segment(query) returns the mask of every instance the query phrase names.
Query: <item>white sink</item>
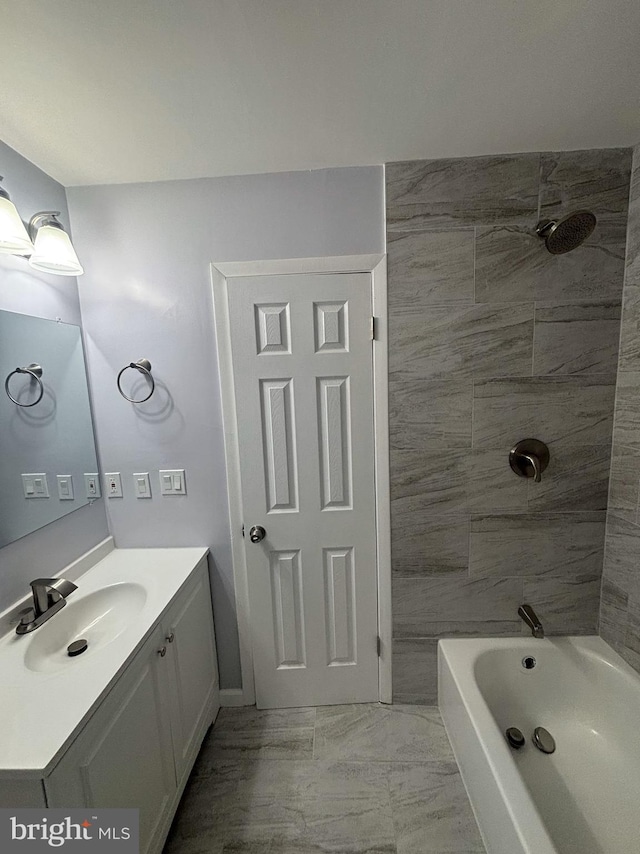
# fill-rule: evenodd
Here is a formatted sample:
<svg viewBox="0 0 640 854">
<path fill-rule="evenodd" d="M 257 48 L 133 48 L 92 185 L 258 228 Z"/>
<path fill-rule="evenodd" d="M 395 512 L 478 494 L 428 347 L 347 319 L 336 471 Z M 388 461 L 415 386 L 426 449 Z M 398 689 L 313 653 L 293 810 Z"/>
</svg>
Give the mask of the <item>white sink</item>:
<svg viewBox="0 0 640 854">
<path fill-rule="evenodd" d="M 98 705 L 107 688 L 136 653 L 194 570 L 206 557 L 208 549 L 202 547 L 184 548 L 114 549 L 111 541 L 105 541 L 61 571 L 60 575 L 78 585 L 64 607 L 40 627 L 24 635 L 15 633 L 21 611 L 31 603 L 26 598 L 16 601 L 0 614 L 0 671 L 2 682 L 0 693 L 0 720 L 2 727 L 0 742 L 0 780 L 17 776 L 40 780 L 51 773 L 73 735 L 80 731 Z M 77 657 L 67 656 L 67 645 L 81 638 L 87 639 L 88 649 Z"/>
<path fill-rule="evenodd" d="M 130 582 L 120 582 L 102 588 L 73 600 L 72 593 L 65 607 L 35 631 L 29 640 L 24 653 L 24 665 L 32 671 L 49 673 L 72 666 L 76 662 L 90 658 L 91 654 L 112 642 L 128 628 L 145 605 L 148 594 L 142 585 Z M 67 652 L 68 645 L 79 638 L 88 641 L 88 649 L 77 657 L 70 657 Z"/>
</svg>

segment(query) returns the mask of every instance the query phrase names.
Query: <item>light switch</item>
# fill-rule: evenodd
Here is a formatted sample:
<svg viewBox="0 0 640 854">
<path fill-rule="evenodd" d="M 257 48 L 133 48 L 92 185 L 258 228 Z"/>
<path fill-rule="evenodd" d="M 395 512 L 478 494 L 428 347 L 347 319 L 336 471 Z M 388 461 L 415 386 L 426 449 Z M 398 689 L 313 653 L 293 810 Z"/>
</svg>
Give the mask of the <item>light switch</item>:
<svg viewBox="0 0 640 854">
<path fill-rule="evenodd" d="M 122 488 L 121 477 L 119 472 L 112 472 L 104 474 L 106 485 L 107 497 L 110 498 L 123 497 Z"/>
<path fill-rule="evenodd" d="M 21 475 L 22 479 L 23 489 L 25 498 L 31 499 L 40 498 L 50 498 L 49 493 L 46 473 L 26 473 Z"/>
<path fill-rule="evenodd" d="M 74 500 L 73 484 L 71 475 L 57 475 L 58 496 L 60 500 Z"/>
<path fill-rule="evenodd" d="M 101 494 L 100 482 L 98 473 L 84 473 L 85 491 L 87 499 L 99 498 Z"/>
<path fill-rule="evenodd" d="M 134 473 L 133 476 L 135 495 L 137 499 L 150 498 L 152 497 L 151 493 L 150 482 L 148 473 Z"/>
<path fill-rule="evenodd" d="M 161 490 L 161 495 L 186 495 L 186 489 L 185 470 L 159 470 Z"/>
</svg>

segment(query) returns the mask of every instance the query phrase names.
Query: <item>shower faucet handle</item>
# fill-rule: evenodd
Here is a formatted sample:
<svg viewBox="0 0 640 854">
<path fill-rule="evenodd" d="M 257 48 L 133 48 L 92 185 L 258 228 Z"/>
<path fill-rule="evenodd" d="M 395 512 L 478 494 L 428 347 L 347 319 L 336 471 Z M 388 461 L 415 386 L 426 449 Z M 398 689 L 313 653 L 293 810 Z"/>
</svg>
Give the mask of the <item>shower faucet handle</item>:
<svg viewBox="0 0 640 854">
<path fill-rule="evenodd" d="M 534 482 L 538 483 L 541 482 L 541 470 L 540 461 L 538 457 L 534 454 L 532 454 L 521 452 L 521 456 L 526 460 L 533 469 L 534 473 Z"/>
<path fill-rule="evenodd" d="M 519 477 L 533 478 L 536 483 L 540 483 L 542 474 L 548 466 L 550 456 L 548 447 L 542 441 L 530 438 L 519 441 L 511 450 L 509 456 L 509 462 L 512 469 Z"/>
</svg>

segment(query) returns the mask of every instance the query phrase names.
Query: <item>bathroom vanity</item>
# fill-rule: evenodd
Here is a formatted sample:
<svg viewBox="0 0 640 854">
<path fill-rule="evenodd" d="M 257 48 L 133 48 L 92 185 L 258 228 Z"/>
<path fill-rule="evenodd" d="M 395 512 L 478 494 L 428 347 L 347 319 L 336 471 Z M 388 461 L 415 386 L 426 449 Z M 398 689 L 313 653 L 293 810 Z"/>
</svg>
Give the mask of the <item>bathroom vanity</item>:
<svg viewBox="0 0 640 854">
<path fill-rule="evenodd" d="M 149 854 L 160 852 L 204 735 L 219 709 L 217 663 L 207 561 L 205 548 L 153 549 L 113 549 L 110 539 L 60 574 L 78 585 L 65 607 L 42 626 L 26 636 L 15 635 L 18 607 L 0 616 L 0 666 L 3 677 L 0 710 L 3 729 L 0 739 L 0 807 L 132 807 L 140 809 L 140 853 Z M 88 640 L 87 650 L 74 658 L 67 654 L 67 645 L 80 637 Z"/>
</svg>

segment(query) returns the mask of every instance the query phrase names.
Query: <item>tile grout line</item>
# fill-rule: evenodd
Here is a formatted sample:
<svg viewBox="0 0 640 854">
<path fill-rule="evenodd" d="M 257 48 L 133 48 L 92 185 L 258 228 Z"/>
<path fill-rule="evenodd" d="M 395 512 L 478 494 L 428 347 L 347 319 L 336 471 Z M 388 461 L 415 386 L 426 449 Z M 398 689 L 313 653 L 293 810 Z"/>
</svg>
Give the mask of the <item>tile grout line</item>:
<svg viewBox="0 0 640 854">
<path fill-rule="evenodd" d="M 394 844 L 396 850 L 396 854 L 398 853 L 399 836 L 395 813 L 393 806 L 391 795 L 390 768 L 385 768 L 385 777 L 387 792 L 387 799 L 391 821 L 391 825 L 393 830 Z"/>
<path fill-rule="evenodd" d="M 312 753 L 311 760 L 317 760 L 316 753 L 316 740 L 317 718 L 317 706 L 314 709 L 313 733 L 312 746 Z"/>
<path fill-rule="evenodd" d="M 477 303 L 477 228 L 478 227 L 474 226 L 473 231 L 473 304 L 476 305 Z"/>
</svg>

